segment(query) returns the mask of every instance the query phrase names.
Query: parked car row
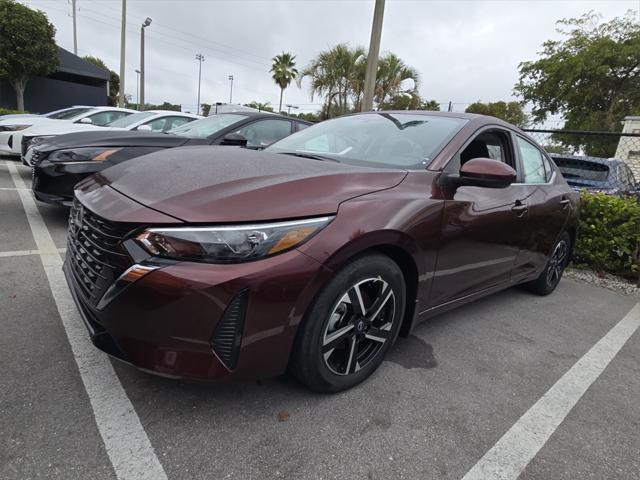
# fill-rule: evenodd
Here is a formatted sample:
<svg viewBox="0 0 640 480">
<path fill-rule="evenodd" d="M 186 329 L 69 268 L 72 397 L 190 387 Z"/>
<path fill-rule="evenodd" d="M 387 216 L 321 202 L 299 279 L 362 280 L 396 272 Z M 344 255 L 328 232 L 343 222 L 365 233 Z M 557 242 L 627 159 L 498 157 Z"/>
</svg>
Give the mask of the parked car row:
<svg viewBox="0 0 640 480">
<path fill-rule="evenodd" d="M 215 115 L 197 120 L 196 116 L 174 112 L 149 111 L 137 113 L 119 120 L 104 128 L 56 136 L 46 135 L 43 128 L 41 136 L 27 137 L 32 144 L 23 160 L 33 168 L 33 190 L 36 198 L 40 201 L 70 205 L 73 199 L 74 186 L 82 179 L 117 164 L 155 151 L 190 145 L 226 145 L 245 146 L 251 149 L 263 148 L 280 139 L 309 126 L 309 122 L 267 113 L 231 113 Z M 54 127 L 48 127 L 51 135 Z"/>
<path fill-rule="evenodd" d="M 500 120 L 469 114 L 403 111 L 362 113 L 310 125 L 303 121 L 271 114 L 232 113 L 196 120 L 165 133 L 133 131 L 80 132 L 35 141 L 26 156 L 34 171 L 34 190 L 38 199 L 71 204 L 65 272 L 70 289 L 96 347 L 146 371 L 170 377 L 209 381 L 232 377 L 266 377 L 289 371 L 311 389 L 330 393 L 354 386 L 375 372 L 398 335 L 406 335 L 417 323 L 433 315 L 519 283 L 539 294 L 550 294 L 558 285 L 575 241 L 579 194 L 571 189 L 550 157 L 522 131 Z"/>
</svg>

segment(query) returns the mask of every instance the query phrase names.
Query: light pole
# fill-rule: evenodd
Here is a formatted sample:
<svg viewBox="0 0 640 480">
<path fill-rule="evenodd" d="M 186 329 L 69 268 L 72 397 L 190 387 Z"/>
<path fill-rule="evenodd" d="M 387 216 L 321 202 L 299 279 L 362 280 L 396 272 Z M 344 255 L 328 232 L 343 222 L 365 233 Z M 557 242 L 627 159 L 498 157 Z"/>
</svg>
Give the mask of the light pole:
<svg viewBox="0 0 640 480">
<path fill-rule="evenodd" d="M 234 76 L 233 75 L 229 75 L 228 78 L 230 81 L 230 99 L 229 103 L 231 104 L 232 103 L 233 85 Z"/>
<path fill-rule="evenodd" d="M 385 0 L 376 0 L 375 4 L 369 50 L 367 60 L 367 66 L 364 89 L 363 101 L 361 111 L 368 111 L 373 109 L 373 99 L 377 72 L 377 68 L 380 46 L 383 17 Z"/>
<path fill-rule="evenodd" d="M 292 108 L 295 109 L 299 109 L 299 107 L 295 105 L 287 104 L 286 106 L 288 110 L 287 113 L 288 116 L 290 116 L 290 112 Z"/>
<path fill-rule="evenodd" d="M 139 110 L 144 110 L 145 98 L 145 66 L 144 55 L 145 51 L 144 44 L 145 32 L 145 28 L 151 24 L 152 20 L 151 18 L 147 17 L 141 26 L 140 58 L 140 97 Z"/>
<path fill-rule="evenodd" d="M 135 71 L 137 75 L 136 92 L 136 109 L 139 110 L 140 110 L 139 99 L 139 91 L 140 73 L 141 73 L 140 70 L 136 69 Z"/>
<path fill-rule="evenodd" d="M 76 0 L 72 0 L 72 7 L 73 13 L 72 11 L 73 25 L 73 37 L 74 51 L 74 55 L 77 55 L 77 27 L 76 22 L 77 24 L 76 15 Z"/>
<path fill-rule="evenodd" d="M 201 108 L 200 103 L 201 81 L 201 74 L 202 64 L 205 60 L 205 56 L 199 53 L 200 54 L 196 54 L 195 58 L 199 61 L 199 68 L 198 85 L 197 106 L 197 113 L 200 114 L 200 110 Z"/>
<path fill-rule="evenodd" d="M 120 70 L 119 79 L 120 83 L 119 88 L 119 97 L 118 104 L 120 108 L 124 107 L 125 76 L 125 51 L 126 29 L 126 0 L 122 0 L 121 31 L 121 41 L 120 64 Z"/>
</svg>

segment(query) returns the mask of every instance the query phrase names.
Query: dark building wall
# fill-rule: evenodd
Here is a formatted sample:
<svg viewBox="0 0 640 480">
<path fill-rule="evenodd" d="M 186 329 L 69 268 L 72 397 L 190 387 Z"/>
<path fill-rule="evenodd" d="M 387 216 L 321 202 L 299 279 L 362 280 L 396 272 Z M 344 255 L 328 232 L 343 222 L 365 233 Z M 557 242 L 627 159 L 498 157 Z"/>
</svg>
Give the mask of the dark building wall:
<svg viewBox="0 0 640 480">
<path fill-rule="evenodd" d="M 99 85 L 86 84 L 51 78 L 38 77 L 29 81 L 24 94 L 25 108 L 28 112 L 42 113 L 74 105 L 107 106 L 107 82 L 91 82 Z M 15 92 L 7 80 L 0 79 L 0 107 L 11 109 L 16 109 L 16 97 Z"/>
</svg>

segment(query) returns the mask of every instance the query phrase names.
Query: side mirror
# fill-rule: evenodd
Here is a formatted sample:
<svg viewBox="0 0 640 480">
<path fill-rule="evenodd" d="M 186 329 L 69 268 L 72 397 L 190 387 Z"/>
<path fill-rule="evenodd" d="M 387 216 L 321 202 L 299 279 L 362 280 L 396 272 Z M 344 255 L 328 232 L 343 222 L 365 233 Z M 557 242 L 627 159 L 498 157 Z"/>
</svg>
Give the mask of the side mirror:
<svg viewBox="0 0 640 480">
<path fill-rule="evenodd" d="M 86 117 L 84 119 L 83 117 L 80 121 L 81 124 L 92 124 L 93 122 L 90 118 Z"/>
<path fill-rule="evenodd" d="M 137 131 L 151 132 L 152 130 L 152 128 L 148 125 L 141 125 L 136 128 Z"/>
<path fill-rule="evenodd" d="M 239 134 L 235 133 L 228 133 L 222 140 L 221 145 L 230 146 L 235 146 L 246 147 L 248 140 L 243 136 Z"/>
<path fill-rule="evenodd" d="M 440 183 L 445 186 L 455 187 L 462 186 L 473 186 L 493 188 L 504 188 L 515 182 L 517 175 L 516 171 L 510 166 L 502 162 L 496 160 L 485 158 L 475 158 L 464 163 L 460 169 L 459 174 L 450 174 L 443 177 Z"/>
</svg>

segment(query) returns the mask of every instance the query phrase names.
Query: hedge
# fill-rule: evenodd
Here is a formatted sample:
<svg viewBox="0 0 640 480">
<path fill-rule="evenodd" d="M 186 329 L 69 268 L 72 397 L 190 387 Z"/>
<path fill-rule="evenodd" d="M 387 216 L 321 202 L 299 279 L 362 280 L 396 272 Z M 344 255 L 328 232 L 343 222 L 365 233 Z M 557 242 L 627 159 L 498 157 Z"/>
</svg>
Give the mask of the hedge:
<svg viewBox="0 0 640 480">
<path fill-rule="evenodd" d="M 599 193 L 581 193 L 581 208 L 576 243 L 572 260 L 579 265 L 585 265 L 597 271 L 604 271 L 636 280 L 640 279 L 640 205 L 635 197 L 621 197 Z"/>
<path fill-rule="evenodd" d="M 18 110 L 13 110 L 2 108 L 0 108 L 0 115 L 15 114 L 26 113 Z"/>
</svg>

